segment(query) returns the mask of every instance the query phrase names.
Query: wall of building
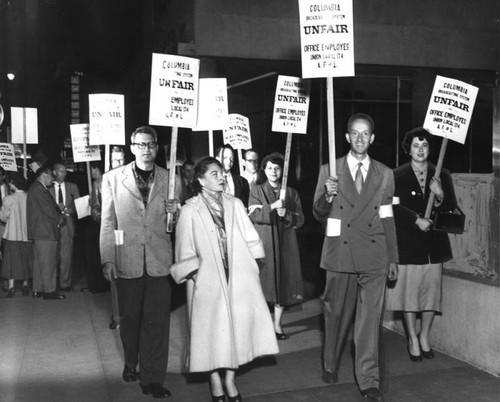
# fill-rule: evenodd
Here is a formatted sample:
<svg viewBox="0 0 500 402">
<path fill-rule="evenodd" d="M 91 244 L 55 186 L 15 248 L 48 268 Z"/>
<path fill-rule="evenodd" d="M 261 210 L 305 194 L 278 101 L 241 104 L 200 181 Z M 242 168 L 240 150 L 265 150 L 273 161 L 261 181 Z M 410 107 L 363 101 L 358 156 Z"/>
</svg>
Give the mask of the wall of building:
<svg viewBox="0 0 500 402">
<path fill-rule="evenodd" d="M 421 1 L 405 0 L 396 2 L 388 0 L 373 2 L 354 0 L 353 5 L 354 15 L 355 63 L 368 64 L 497 70 L 498 66 L 498 3 L 494 0 L 480 0 L 473 2 L 466 0 Z M 194 46 L 196 55 L 281 60 L 300 60 L 300 43 L 298 13 L 298 1 L 282 0 L 252 0 L 227 2 L 223 0 L 200 0 L 195 2 L 194 19 Z"/>
<path fill-rule="evenodd" d="M 454 277 L 443 275 L 443 292 L 442 315 L 435 318 L 431 333 L 431 343 L 435 349 L 472 365 L 500 377 L 500 316 L 499 312 L 500 300 L 500 288 Z M 403 333 L 401 317 L 391 312 L 386 312 L 384 326 L 398 332 Z"/>
</svg>

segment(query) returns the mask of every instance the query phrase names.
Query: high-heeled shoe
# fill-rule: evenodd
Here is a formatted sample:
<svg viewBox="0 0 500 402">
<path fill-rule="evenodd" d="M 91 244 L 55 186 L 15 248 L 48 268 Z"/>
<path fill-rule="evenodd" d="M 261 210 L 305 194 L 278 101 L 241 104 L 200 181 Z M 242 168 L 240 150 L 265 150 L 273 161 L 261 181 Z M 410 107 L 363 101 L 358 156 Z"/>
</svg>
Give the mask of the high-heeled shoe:
<svg viewBox="0 0 500 402">
<path fill-rule="evenodd" d="M 232 396 L 228 396 L 228 402 L 242 402 L 242 397 L 240 393 L 236 394 L 238 395 L 231 397 Z"/>
<path fill-rule="evenodd" d="M 428 351 L 424 351 L 420 342 L 420 339 L 419 341 L 421 352 L 422 357 L 426 359 L 434 359 L 435 357 L 435 355 L 432 349 L 432 348 Z"/>
<path fill-rule="evenodd" d="M 414 362 L 421 362 L 422 360 L 422 354 L 418 355 L 412 355 L 408 346 L 407 351 L 408 353 L 411 361 Z"/>
<path fill-rule="evenodd" d="M 211 395 L 211 401 L 214 402 L 225 402 L 226 400 L 226 395 L 224 394 L 220 395 L 222 396 L 217 396 Z"/>
<path fill-rule="evenodd" d="M 281 333 L 275 332 L 277 340 L 285 340 L 289 337 L 283 332 Z"/>
</svg>

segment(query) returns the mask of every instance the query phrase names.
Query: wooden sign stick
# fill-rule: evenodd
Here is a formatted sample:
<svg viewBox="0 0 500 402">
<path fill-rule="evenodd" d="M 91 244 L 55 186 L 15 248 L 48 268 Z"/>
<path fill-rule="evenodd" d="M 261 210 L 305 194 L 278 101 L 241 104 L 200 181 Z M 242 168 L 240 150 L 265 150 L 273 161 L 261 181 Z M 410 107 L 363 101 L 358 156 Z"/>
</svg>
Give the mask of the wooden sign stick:
<svg viewBox="0 0 500 402">
<path fill-rule="evenodd" d="M 237 152 L 239 163 L 239 175 L 241 176 L 243 174 L 244 170 L 243 165 L 244 167 L 243 161 L 241 148 L 239 148 L 238 147 Z"/>
<path fill-rule="evenodd" d="M 175 184 L 176 162 L 177 145 L 178 131 L 178 127 L 173 125 L 172 130 L 170 149 L 170 155 L 169 164 L 170 162 L 169 171 L 169 178 L 168 199 L 175 199 Z M 167 215 L 167 233 L 173 233 L 174 219 L 173 214 L 169 213 Z"/>
<path fill-rule="evenodd" d="M 213 130 L 209 130 L 208 136 L 209 140 L 209 156 L 213 157 L 214 155 L 213 135 Z"/>
<path fill-rule="evenodd" d="M 105 172 L 109 171 L 110 169 L 111 162 L 109 161 L 111 160 L 110 153 L 110 147 L 109 143 L 104 145 L 105 149 L 105 167 L 104 165 Z"/>
<path fill-rule="evenodd" d="M 434 177 L 435 178 L 439 179 L 445 154 L 447 146 L 448 139 L 447 138 L 443 138 L 436 168 L 435 172 Z M 425 213 L 424 217 L 426 218 L 430 218 L 430 217 L 435 196 L 434 193 L 430 192 L 430 194 Z"/>
<path fill-rule="evenodd" d="M 334 102 L 333 81 L 333 77 L 327 77 L 327 105 L 328 127 L 329 151 L 329 168 L 330 176 L 336 177 L 336 155 L 335 134 L 334 111 Z"/>
<path fill-rule="evenodd" d="M 287 139 L 285 153 L 284 164 L 280 194 L 280 198 L 281 200 L 285 200 L 286 191 L 287 183 L 288 178 L 289 164 L 291 149 L 292 137 L 292 133 L 290 132 L 288 133 L 287 134 Z"/>
<path fill-rule="evenodd" d="M 87 176 L 88 182 L 89 194 L 91 197 L 92 193 L 92 180 L 91 173 L 90 162 L 88 161 L 86 161 Z"/>
</svg>

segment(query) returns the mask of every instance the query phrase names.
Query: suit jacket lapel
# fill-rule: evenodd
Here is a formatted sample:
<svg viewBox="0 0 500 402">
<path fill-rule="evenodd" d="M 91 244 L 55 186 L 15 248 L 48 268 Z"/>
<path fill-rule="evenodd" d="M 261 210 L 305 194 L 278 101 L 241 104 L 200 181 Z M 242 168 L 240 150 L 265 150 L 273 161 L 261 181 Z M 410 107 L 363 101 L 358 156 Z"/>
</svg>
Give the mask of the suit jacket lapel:
<svg viewBox="0 0 500 402">
<path fill-rule="evenodd" d="M 378 191 L 381 184 L 381 177 L 380 172 L 375 162 L 372 158 L 368 171 L 367 176 L 365 181 L 361 192 L 356 202 L 354 211 L 353 212 L 354 215 L 358 215 L 374 197 L 376 192 Z M 356 194 L 358 192 L 355 190 Z"/>
<path fill-rule="evenodd" d="M 349 167 L 347 163 L 347 158 L 344 156 L 339 162 L 337 165 L 337 175 L 339 182 L 339 192 L 341 192 L 347 201 L 354 205 L 359 196 L 355 187 Z"/>
<path fill-rule="evenodd" d="M 122 173 L 123 178 L 122 182 L 125 188 L 135 197 L 142 202 L 142 197 L 138 188 L 133 170 L 134 163 L 129 164 L 123 168 Z"/>
</svg>

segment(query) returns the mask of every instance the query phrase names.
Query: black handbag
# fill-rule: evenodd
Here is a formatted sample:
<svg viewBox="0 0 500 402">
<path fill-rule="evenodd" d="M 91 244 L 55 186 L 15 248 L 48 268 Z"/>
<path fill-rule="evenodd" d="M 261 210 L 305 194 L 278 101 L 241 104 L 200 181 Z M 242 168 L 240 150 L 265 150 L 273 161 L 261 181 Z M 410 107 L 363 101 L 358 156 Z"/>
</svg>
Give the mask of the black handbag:
<svg viewBox="0 0 500 402">
<path fill-rule="evenodd" d="M 448 233 L 457 234 L 462 234 L 464 231 L 465 215 L 458 205 L 451 211 L 440 211 L 436 212 L 433 218 L 433 229 L 437 231 L 443 231 Z"/>
</svg>

